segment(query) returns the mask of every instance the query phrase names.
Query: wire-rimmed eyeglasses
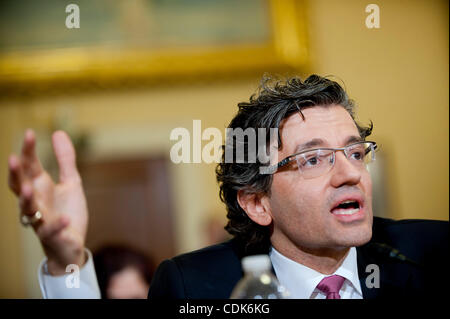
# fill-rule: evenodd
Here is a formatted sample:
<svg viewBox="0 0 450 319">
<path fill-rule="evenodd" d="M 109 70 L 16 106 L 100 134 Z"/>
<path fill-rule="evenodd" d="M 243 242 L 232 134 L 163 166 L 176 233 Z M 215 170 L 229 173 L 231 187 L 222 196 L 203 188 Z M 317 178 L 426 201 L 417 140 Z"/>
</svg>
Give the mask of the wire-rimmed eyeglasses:
<svg viewBox="0 0 450 319">
<path fill-rule="evenodd" d="M 299 171 L 305 179 L 315 178 L 324 174 L 331 170 L 335 163 L 337 151 L 342 151 L 347 159 L 356 167 L 361 168 L 365 168 L 367 164 L 375 160 L 375 151 L 377 148 L 377 144 L 372 141 L 363 141 L 359 142 L 353 143 L 342 148 L 318 148 L 305 150 L 287 157 L 281 161 L 267 168 L 269 172 L 273 174 L 280 168 L 295 160 Z"/>
</svg>

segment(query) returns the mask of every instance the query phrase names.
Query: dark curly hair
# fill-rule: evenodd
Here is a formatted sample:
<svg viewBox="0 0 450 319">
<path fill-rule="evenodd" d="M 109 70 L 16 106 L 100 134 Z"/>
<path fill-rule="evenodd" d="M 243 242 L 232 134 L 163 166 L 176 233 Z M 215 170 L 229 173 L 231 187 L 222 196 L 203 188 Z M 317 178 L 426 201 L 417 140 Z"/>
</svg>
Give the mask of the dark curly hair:
<svg viewBox="0 0 450 319">
<path fill-rule="evenodd" d="M 325 107 L 335 104 L 344 107 L 355 122 L 361 136 L 364 139 L 371 134 L 373 126 L 372 121 L 368 127 L 363 127 L 356 123 L 354 112 L 355 104 L 353 100 L 349 99 L 344 89 L 335 81 L 316 75 L 311 75 L 304 82 L 298 77 L 281 80 L 272 79 L 268 76 L 264 76 L 256 93 L 251 96 L 249 102 L 242 102 L 238 104 L 239 111 L 232 120 L 228 127 L 230 129 L 264 128 L 268 130 L 272 128 L 279 128 L 281 122 L 295 112 L 299 112 L 304 119 L 301 109 L 317 106 Z M 216 175 L 220 188 L 220 198 L 226 205 L 228 222 L 225 229 L 238 240 L 242 241 L 246 254 L 267 253 L 270 246 L 271 226 L 262 226 L 252 221 L 238 203 L 237 196 L 238 191 L 256 194 L 270 194 L 272 175 L 259 174 L 262 163 L 257 160 L 254 164 L 251 160 L 244 163 L 225 160 L 225 148 L 232 146 L 231 150 L 236 151 L 236 137 L 231 140 L 227 140 L 226 144 L 222 146 L 223 152 L 222 159 L 216 169 Z M 278 148 L 282 148 L 282 141 L 278 133 Z M 248 142 L 244 141 L 244 150 L 248 150 Z M 265 141 L 269 144 L 269 136 Z"/>
<path fill-rule="evenodd" d="M 94 253 L 93 258 L 97 277 L 102 298 L 106 299 L 111 297 L 107 293 L 107 289 L 110 283 L 111 278 L 117 273 L 128 267 L 132 267 L 139 272 L 144 280 L 150 285 L 153 276 L 154 268 L 153 259 L 137 249 L 123 245 L 108 245 L 101 248 Z"/>
</svg>

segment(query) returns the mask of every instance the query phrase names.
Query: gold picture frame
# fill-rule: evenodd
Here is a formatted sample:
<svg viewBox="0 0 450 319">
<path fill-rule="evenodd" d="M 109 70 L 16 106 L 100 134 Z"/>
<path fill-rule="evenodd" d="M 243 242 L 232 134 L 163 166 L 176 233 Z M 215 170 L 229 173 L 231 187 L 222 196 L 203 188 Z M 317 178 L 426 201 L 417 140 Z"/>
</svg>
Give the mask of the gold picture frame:
<svg viewBox="0 0 450 319">
<path fill-rule="evenodd" d="M 305 8 L 304 0 L 268 0 L 270 14 L 271 40 L 263 44 L 233 45 L 187 48 L 179 50 L 161 48 L 157 50 L 136 49 L 112 51 L 106 48 L 73 48 L 7 53 L 0 54 L 0 96 L 17 95 L 44 92 L 57 88 L 68 88 L 92 86 L 109 87 L 142 83 L 156 83 L 176 81 L 180 78 L 237 77 L 250 73 L 289 70 L 302 68 L 307 64 L 308 56 Z"/>
</svg>

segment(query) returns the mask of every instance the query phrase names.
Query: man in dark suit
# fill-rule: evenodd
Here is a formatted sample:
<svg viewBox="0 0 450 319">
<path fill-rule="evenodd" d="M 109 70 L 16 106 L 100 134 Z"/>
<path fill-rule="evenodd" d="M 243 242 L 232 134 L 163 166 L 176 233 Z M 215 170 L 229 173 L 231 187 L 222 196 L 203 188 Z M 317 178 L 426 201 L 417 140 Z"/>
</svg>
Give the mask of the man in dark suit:
<svg viewBox="0 0 450 319">
<path fill-rule="evenodd" d="M 442 298 L 447 295 L 446 286 L 448 279 L 437 277 L 436 271 L 449 268 L 448 255 L 448 222 L 424 220 L 408 220 L 396 221 L 374 217 L 374 232 L 380 236 L 374 236 L 368 244 L 356 248 L 357 254 L 358 273 L 364 299 L 385 298 L 402 298 L 413 297 Z M 245 255 L 242 244 L 234 239 L 227 242 L 178 256 L 172 259 L 164 261 L 159 267 L 149 292 L 149 298 L 206 299 L 226 299 L 230 297 L 232 290 L 243 275 L 241 260 Z M 366 281 L 373 272 L 367 266 L 375 264 L 380 266 L 380 276 L 378 288 L 367 286 Z M 400 248 L 395 250 L 392 245 Z"/>
<path fill-rule="evenodd" d="M 229 298 L 233 288 L 242 276 L 241 259 L 245 256 L 255 254 L 269 254 L 274 271 L 280 282 L 288 288 L 294 298 L 394 298 L 412 296 L 436 296 L 444 291 L 443 281 L 436 277 L 436 270 L 442 271 L 448 267 L 448 222 L 417 220 L 396 221 L 372 217 L 372 188 L 371 179 L 366 167 L 375 157 L 376 143 L 366 141 L 374 126 L 362 127 L 354 120 L 354 105 L 345 92 L 336 82 L 314 75 L 303 82 L 297 78 L 275 83 L 263 82 L 258 96 L 254 95 L 248 103 L 240 103 L 238 112 L 229 125 L 230 130 L 240 129 L 279 128 L 278 140 L 263 139 L 276 153 L 268 164 L 249 160 L 260 145 L 252 149 L 249 145 L 252 139 L 230 135 L 224 148 L 225 152 L 217 170 L 221 198 L 227 207 L 229 222 L 225 228 L 234 236 L 233 240 L 166 260 L 158 268 L 149 291 L 149 298 Z M 339 281 L 338 295 L 329 293 L 319 284 L 333 278 Z M 238 145 L 246 145 L 244 160 L 227 161 L 226 151 L 238 154 Z"/>
<path fill-rule="evenodd" d="M 269 254 L 277 278 L 295 298 L 360 299 L 365 298 L 418 296 L 445 297 L 448 281 L 444 273 L 448 266 L 448 222 L 410 220 L 401 222 L 372 217 L 372 182 L 366 166 L 375 159 L 376 142 L 366 140 L 374 126 L 362 127 L 354 120 L 354 105 L 340 85 L 323 77 L 314 75 L 303 81 L 298 78 L 272 83 L 268 80 L 263 82 L 258 94 L 251 97 L 249 102 L 239 104 L 239 111 L 230 124 L 222 161 L 216 170 L 221 198 L 226 205 L 229 219 L 226 229 L 235 238 L 228 242 L 166 260 L 157 268 L 149 293 L 150 298 L 227 298 L 242 275 L 241 260 L 246 255 Z M 60 132 L 53 133 L 53 145 L 60 172 L 60 181 L 56 184 L 42 167 L 36 154 L 34 133 L 27 130 L 20 158 L 12 154 L 9 160 L 9 186 L 19 199 L 22 224 L 33 227 L 40 240 L 46 256 L 39 269 L 39 280 L 44 298 L 99 298 L 100 294 L 90 252 L 84 246 L 87 226 L 88 212 L 80 176 L 76 168 L 75 151 L 67 134 Z M 80 289 L 67 289 L 66 265 L 80 267 Z M 275 134 L 264 134 L 276 127 Z"/>
</svg>

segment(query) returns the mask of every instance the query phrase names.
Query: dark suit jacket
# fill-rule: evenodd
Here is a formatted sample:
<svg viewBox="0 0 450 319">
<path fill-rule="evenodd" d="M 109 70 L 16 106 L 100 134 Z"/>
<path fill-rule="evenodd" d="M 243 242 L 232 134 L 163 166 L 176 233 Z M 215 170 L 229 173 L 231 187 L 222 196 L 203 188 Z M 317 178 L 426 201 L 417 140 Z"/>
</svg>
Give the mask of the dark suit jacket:
<svg viewBox="0 0 450 319">
<path fill-rule="evenodd" d="M 374 217 L 373 234 L 370 242 L 357 248 L 357 256 L 358 272 L 364 299 L 381 298 L 431 297 L 446 296 L 449 279 L 446 273 L 449 269 L 448 254 L 448 222 L 425 220 L 407 220 L 397 221 Z M 161 263 L 156 271 L 149 290 L 149 298 L 206 299 L 225 299 L 229 298 L 233 288 L 242 277 L 241 259 L 245 256 L 242 247 L 236 239 L 230 241 L 178 256 Z M 378 265 L 380 272 L 380 288 L 369 288 L 366 284 L 366 278 L 374 271 L 366 268 L 371 264 Z"/>
</svg>

